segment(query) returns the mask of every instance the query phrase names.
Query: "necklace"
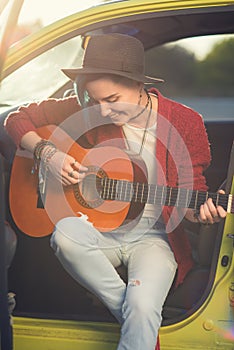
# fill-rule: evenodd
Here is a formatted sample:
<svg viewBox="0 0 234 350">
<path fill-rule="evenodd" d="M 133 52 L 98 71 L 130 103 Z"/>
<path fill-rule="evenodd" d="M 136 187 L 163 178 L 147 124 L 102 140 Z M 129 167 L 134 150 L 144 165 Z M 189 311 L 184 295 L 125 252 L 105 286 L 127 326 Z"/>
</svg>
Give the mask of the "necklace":
<svg viewBox="0 0 234 350">
<path fill-rule="evenodd" d="M 148 92 L 149 91 L 146 91 L 149 103 L 150 103 L 150 107 L 148 115 L 146 122 L 142 139 L 141 146 L 139 153 L 140 156 L 142 153 L 146 138 L 147 131 L 149 124 L 150 119 L 152 111 L 152 101 L 150 96 Z"/>
<path fill-rule="evenodd" d="M 143 150 L 146 139 L 147 131 L 149 124 L 152 111 L 152 101 L 150 96 L 147 90 L 145 90 L 145 91 L 147 95 L 147 102 L 144 108 L 139 114 L 132 119 L 134 119 L 140 115 L 141 114 L 147 109 L 148 105 L 150 105 L 150 107 L 146 122 L 143 135 L 142 138 L 140 149 L 138 153 L 138 155 L 141 155 Z M 128 149 L 130 149 L 130 146 L 127 138 L 123 128 L 122 129 L 124 134 Z"/>
<path fill-rule="evenodd" d="M 149 103 L 151 103 L 151 107 L 152 107 L 152 103 L 151 98 L 147 90 L 145 88 L 144 90 L 146 93 L 147 97 L 147 101 L 145 106 L 138 114 L 131 118 L 131 120 L 135 120 L 137 118 L 142 114 L 145 112 L 149 105 Z"/>
</svg>

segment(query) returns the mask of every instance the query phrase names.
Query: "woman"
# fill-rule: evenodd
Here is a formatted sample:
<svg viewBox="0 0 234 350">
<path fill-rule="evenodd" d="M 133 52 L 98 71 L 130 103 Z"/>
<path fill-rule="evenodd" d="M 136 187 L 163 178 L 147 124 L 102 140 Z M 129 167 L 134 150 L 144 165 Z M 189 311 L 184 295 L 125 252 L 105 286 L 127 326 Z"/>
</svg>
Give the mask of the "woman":
<svg viewBox="0 0 234 350">
<path fill-rule="evenodd" d="M 149 183 L 206 191 L 207 187 L 203 173 L 210 161 L 209 143 L 201 116 L 191 109 L 165 98 L 155 89 L 145 89 L 145 83 L 158 83 L 162 80 L 144 76 L 144 50 L 142 44 L 135 38 L 120 34 L 108 34 L 91 37 L 86 48 L 82 67 L 75 69 L 66 69 L 62 71 L 74 81 L 77 95 L 59 100 L 48 100 L 22 107 L 16 112 L 9 115 L 6 125 L 7 130 L 17 145 L 32 152 L 36 161 L 45 164 L 47 169 L 65 186 L 84 181 L 89 169 L 72 156 L 66 155 L 49 142 L 40 138 L 36 131 L 37 127 L 49 124 L 60 125 L 76 112 L 82 113 L 81 108 L 88 107 L 89 115 L 83 117 L 85 125 L 89 125 L 84 132 L 80 133 L 80 124 L 73 125 L 78 131 L 78 141 L 84 147 L 90 148 L 110 144 L 132 151 L 145 160 Z M 99 232 L 85 216 L 64 218 L 57 223 L 51 239 L 51 245 L 62 264 L 75 280 L 99 297 L 121 324 L 121 335 L 117 350 L 130 349 L 155 349 L 163 304 L 176 274 L 175 287 L 182 282 L 193 264 L 190 246 L 180 222 L 184 216 L 191 221 L 212 224 L 225 217 L 226 213 L 222 207 L 216 207 L 210 198 L 200 208 L 198 212 L 191 209 L 175 210 L 171 206 L 152 204 L 146 204 L 134 225 L 128 222 L 110 232 Z M 114 268 L 122 264 L 126 265 L 128 270 L 128 281 L 127 286 Z"/>
</svg>

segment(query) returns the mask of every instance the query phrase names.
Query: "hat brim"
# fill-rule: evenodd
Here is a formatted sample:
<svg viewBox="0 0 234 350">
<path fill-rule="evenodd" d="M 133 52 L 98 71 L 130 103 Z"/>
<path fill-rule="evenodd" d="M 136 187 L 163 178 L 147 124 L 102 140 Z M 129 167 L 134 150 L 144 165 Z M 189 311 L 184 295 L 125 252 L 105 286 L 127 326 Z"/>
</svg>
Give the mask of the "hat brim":
<svg viewBox="0 0 234 350">
<path fill-rule="evenodd" d="M 99 68 L 75 68 L 73 69 L 61 69 L 63 73 L 67 76 L 73 81 L 75 81 L 75 80 L 78 75 L 85 74 L 112 74 L 121 76 L 126 77 L 133 80 L 148 84 L 157 83 L 161 83 L 165 81 L 163 79 L 146 76 L 142 74 L 132 74 L 129 72 L 118 71 Z"/>
</svg>

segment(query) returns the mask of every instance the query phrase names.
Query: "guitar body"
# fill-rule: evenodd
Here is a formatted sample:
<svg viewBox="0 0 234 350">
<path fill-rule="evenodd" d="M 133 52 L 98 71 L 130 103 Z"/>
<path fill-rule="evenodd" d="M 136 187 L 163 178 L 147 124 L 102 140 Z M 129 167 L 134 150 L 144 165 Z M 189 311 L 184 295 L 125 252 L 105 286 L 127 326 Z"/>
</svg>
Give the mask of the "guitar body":
<svg viewBox="0 0 234 350">
<path fill-rule="evenodd" d="M 81 147 L 68 135 L 59 127 L 47 126 L 38 129 L 37 131 L 42 138 L 49 139 L 62 151 L 71 155 L 80 163 L 89 169 L 84 181 L 73 186 L 64 186 L 49 175 L 46 184 L 45 195 L 41 196 L 38 186 L 38 174 L 31 173 L 34 163 L 32 155 L 28 152 L 20 150 L 17 152 L 13 163 L 10 182 L 10 207 L 12 216 L 16 224 L 20 230 L 30 236 L 39 237 L 45 236 L 51 234 L 56 223 L 62 218 L 81 215 L 81 213 L 87 215 L 89 221 L 99 230 L 103 232 L 111 231 L 131 221 L 138 220 L 144 208 L 144 204 L 124 201 L 108 200 L 100 198 L 97 187 L 100 179 L 110 178 L 132 182 L 137 180 L 143 183 L 147 183 L 147 179 L 145 166 L 143 162 L 135 156 L 130 155 L 118 148 L 110 146 L 100 147 L 89 149 L 85 149 Z"/>
</svg>

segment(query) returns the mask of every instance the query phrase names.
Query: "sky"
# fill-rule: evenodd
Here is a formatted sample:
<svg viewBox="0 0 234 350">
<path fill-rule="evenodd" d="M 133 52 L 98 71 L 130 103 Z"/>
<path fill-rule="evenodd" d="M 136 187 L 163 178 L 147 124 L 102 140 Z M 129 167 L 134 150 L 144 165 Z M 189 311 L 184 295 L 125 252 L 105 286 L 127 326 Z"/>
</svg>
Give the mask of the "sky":
<svg viewBox="0 0 234 350">
<path fill-rule="evenodd" d="M 179 43 L 180 45 L 185 47 L 187 49 L 186 50 L 190 51 L 195 54 L 196 58 L 200 60 L 204 59 L 206 56 L 218 42 L 220 42 L 224 40 L 224 35 L 214 35 L 212 36 L 204 36 L 185 39 L 180 40 Z M 229 37 L 234 37 L 234 35 L 225 35 L 225 40 Z"/>
<path fill-rule="evenodd" d="M 21 13 L 19 20 L 21 22 L 28 22 L 32 20 L 32 18 L 36 18 L 40 17 L 44 25 L 50 24 L 55 20 L 66 16 L 78 11 L 82 10 L 98 3 L 102 3 L 102 0 L 25 0 L 22 8 Z"/>
<path fill-rule="evenodd" d="M 21 12 L 19 19 L 20 24 L 28 23 L 26 24 L 32 23 L 39 19 L 44 26 L 49 24 L 58 19 L 61 18 L 99 3 L 104 2 L 101 0 L 25 0 Z M 214 44 L 218 41 L 222 40 L 222 36 L 218 36 L 214 38 L 200 37 L 184 41 L 180 41 L 182 46 L 186 43 L 186 48 L 195 54 L 198 59 L 203 59 L 212 48 Z M 0 4 L 5 1 L 7 0 L 0 0 Z"/>
</svg>

